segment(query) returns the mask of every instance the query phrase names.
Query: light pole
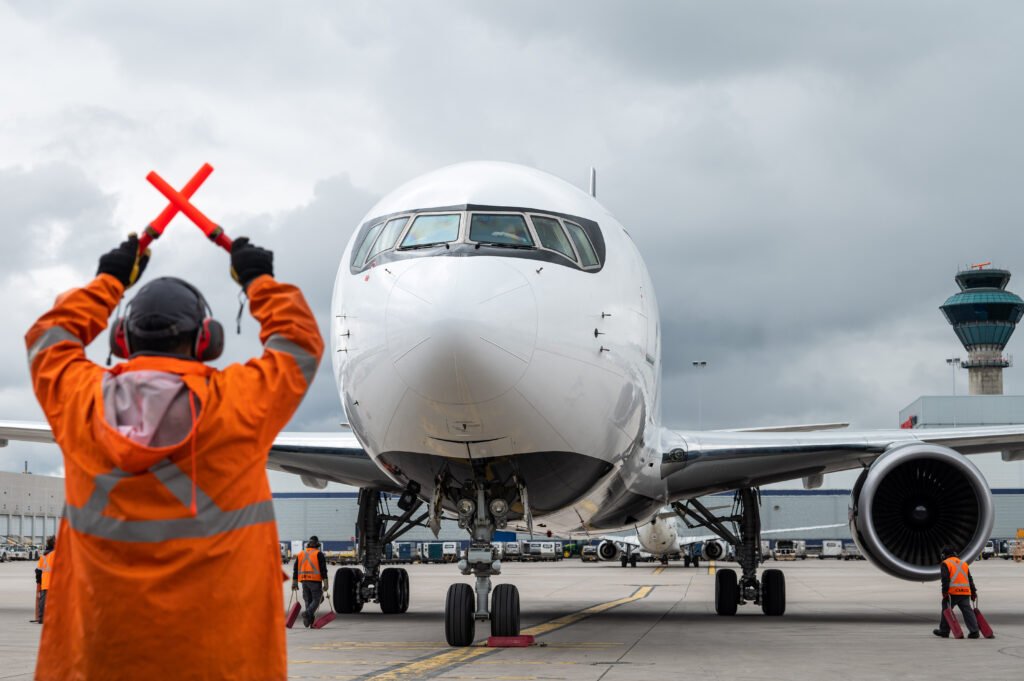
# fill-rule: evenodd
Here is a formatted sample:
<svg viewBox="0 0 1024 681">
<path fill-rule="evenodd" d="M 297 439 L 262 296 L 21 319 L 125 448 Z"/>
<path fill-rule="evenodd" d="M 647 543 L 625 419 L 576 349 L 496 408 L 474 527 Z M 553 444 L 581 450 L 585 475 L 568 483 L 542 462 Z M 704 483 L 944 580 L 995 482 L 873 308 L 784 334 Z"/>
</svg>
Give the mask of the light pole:
<svg viewBox="0 0 1024 681">
<path fill-rule="evenodd" d="M 958 357 L 946 358 L 947 365 L 951 367 L 952 371 L 953 389 L 953 396 L 956 397 L 956 370 L 959 365 L 960 367 L 960 358 Z M 957 427 L 957 404 L 955 399 L 953 405 L 953 427 Z"/>
<path fill-rule="evenodd" d="M 698 386 L 698 430 L 702 430 L 702 390 L 703 378 L 699 374 L 703 372 L 698 372 L 697 384 Z M 698 370 L 706 368 L 708 363 L 705 361 L 693 361 L 692 366 Z"/>
<path fill-rule="evenodd" d="M 953 390 L 953 396 L 956 397 L 956 370 L 960 363 L 960 357 L 955 357 L 951 358 L 948 358 L 944 361 L 952 368 Z"/>
</svg>

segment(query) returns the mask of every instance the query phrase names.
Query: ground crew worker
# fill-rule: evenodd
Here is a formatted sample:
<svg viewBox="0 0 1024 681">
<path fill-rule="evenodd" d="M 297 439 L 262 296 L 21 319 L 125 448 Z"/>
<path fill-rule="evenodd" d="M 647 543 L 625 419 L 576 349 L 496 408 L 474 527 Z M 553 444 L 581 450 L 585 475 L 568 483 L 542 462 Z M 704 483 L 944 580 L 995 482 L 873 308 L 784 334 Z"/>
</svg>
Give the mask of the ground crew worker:
<svg viewBox="0 0 1024 681">
<path fill-rule="evenodd" d="M 298 288 L 274 280 L 272 254 L 239 237 L 231 250 L 231 273 L 247 293 L 251 312 L 261 325 L 262 356 L 218 370 L 204 363 L 220 353 L 224 333 L 199 291 L 179 278 L 160 278 L 142 288 L 112 329 L 111 350 L 129 359 L 107 370 L 87 359 L 84 348 L 98 336 L 128 287 L 135 283 L 148 261 L 134 236 L 100 258 L 97 277 L 84 287 L 66 292 L 26 335 L 33 386 L 64 456 L 67 507 L 61 526 L 60 568 L 52 574 L 51 613 L 43 628 L 36 679 L 286 679 L 286 663 L 277 530 L 265 467 L 272 442 L 301 402 L 318 365 L 324 346 L 315 320 Z"/>
<path fill-rule="evenodd" d="M 942 609 L 958 606 L 961 612 L 965 623 L 969 631 L 968 638 L 973 639 L 979 638 L 979 628 L 971 602 L 977 599 L 977 590 L 966 562 L 959 559 L 957 551 L 951 546 L 945 546 L 941 551 L 943 560 L 940 565 L 941 585 L 943 598 Z M 933 634 L 948 639 L 951 629 L 940 611 L 940 621 L 938 629 L 933 630 Z"/>
<path fill-rule="evenodd" d="M 323 594 L 328 590 L 328 576 L 325 555 L 319 550 L 320 544 L 317 535 L 312 535 L 307 543 L 307 548 L 299 553 L 296 558 L 293 570 L 293 590 L 297 590 L 301 584 L 302 590 L 302 596 L 306 607 L 302 614 L 305 627 L 310 627 L 314 620 L 316 612 L 323 598 Z"/>
<path fill-rule="evenodd" d="M 35 572 L 36 582 L 39 588 L 38 615 L 37 622 L 41 624 L 43 620 L 47 595 L 49 588 L 55 555 L 54 551 L 55 541 L 55 537 L 51 536 L 46 539 L 45 552 L 39 557 Z"/>
</svg>

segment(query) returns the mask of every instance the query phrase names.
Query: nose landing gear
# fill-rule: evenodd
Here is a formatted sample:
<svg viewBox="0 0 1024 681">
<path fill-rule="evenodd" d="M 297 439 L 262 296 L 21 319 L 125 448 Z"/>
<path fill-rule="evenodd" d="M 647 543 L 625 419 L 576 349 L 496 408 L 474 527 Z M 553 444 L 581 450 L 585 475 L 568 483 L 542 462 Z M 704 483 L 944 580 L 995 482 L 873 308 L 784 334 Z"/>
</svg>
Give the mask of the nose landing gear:
<svg viewBox="0 0 1024 681">
<path fill-rule="evenodd" d="M 738 606 L 750 602 L 760 605 L 766 616 L 782 616 L 786 607 L 786 591 L 784 574 L 781 570 L 773 569 L 764 570 L 760 581 L 757 576 L 757 566 L 762 562 L 761 551 L 760 498 L 759 489 L 746 487 L 736 491 L 731 515 L 724 517 L 717 516 L 696 500 L 672 503 L 672 508 L 688 527 L 705 527 L 734 546 L 742 574 L 739 578 L 733 569 L 720 569 L 716 572 L 715 591 L 715 608 L 718 615 L 725 616 L 736 615 Z M 730 523 L 733 529 L 728 528 L 725 523 Z"/>
<path fill-rule="evenodd" d="M 490 620 L 491 636 L 518 636 L 520 631 L 520 602 L 518 588 L 510 584 L 501 584 L 492 590 L 491 577 L 501 574 L 501 562 L 496 557 L 491 543 L 495 530 L 506 527 L 509 508 L 504 489 L 491 489 L 469 482 L 461 488 L 456 506 L 459 516 L 459 526 L 470 531 L 472 540 L 464 558 L 459 561 L 458 566 L 462 574 L 475 576 L 475 586 L 462 583 L 452 584 L 448 591 L 445 610 L 445 630 L 447 643 L 452 646 L 469 646 L 474 640 L 476 622 Z M 521 499 L 526 507 L 525 494 L 519 494 Z M 524 507 L 524 515 L 529 516 L 529 509 Z"/>
</svg>

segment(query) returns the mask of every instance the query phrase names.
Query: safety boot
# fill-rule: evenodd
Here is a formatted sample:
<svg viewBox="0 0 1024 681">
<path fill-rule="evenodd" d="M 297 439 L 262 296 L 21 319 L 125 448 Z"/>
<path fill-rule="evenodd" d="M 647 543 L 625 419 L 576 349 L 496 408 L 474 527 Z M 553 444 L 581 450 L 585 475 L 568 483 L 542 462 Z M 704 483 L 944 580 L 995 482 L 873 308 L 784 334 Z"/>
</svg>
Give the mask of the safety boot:
<svg viewBox="0 0 1024 681">
<path fill-rule="evenodd" d="M 938 629 L 934 629 L 933 632 L 934 635 L 940 637 L 944 638 L 948 638 L 950 633 L 946 632 L 941 631 L 943 630 Z"/>
<path fill-rule="evenodd" d="M 975 631 L 976 632 L 970 632 L 967 637 L 969 639 L 978 639 L 980 636 L 979 632 Z"/>
</svg>

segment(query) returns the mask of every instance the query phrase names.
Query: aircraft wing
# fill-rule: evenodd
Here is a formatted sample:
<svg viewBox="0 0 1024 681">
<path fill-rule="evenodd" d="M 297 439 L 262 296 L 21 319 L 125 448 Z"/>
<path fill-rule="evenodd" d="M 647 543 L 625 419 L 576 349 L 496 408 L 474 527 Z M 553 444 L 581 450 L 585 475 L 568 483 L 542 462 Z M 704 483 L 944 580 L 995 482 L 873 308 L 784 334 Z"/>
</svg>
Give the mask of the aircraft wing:
<svg viewBox="0 0 1024 681">
<path fill-rule="evenodd" d="M 1024 425 L 965 428 L 806 432 L 743 432 L 665 431 L 662 438 L 663 450 L 661 473 L 668 497 L 672 499 L 692 498 L 716 492 L 803 478 L 805 488 L 819 487 L 823 474 L 865 467 L 889 448 L 901 444 L 923 442 L 947 447 L 964 454 L 1001 452 L 1005 461 L 1024 461 Z"/>
<path fill-rule="evenodd" d="M 350 429 L 337 432 L 315 433 L 282 433 L 276 438 L 268 459 L 268 468 L 299 475 L 307 486 L 322 489 L 330 481 L 358 487 L 368 487 L 388 491 L 402 492 L 402 488 L 389 478 L 373 461 L 365 451 Z"/>
<path fill-rule="evenodd" d="M 375 487 L 382 490 L 402 491 L 369 457 L 350 429 L 331 433 L 282 433 L 276 438 L 268 459 L 268 468 L 299 475 L 308 486 L 323 489 L 328 481 L 362 487 Z M 0 421 L 0 447 L 11 441 L 53 443 L 54 439 L 49 424 L 45 422 Z"/>
</svg>

